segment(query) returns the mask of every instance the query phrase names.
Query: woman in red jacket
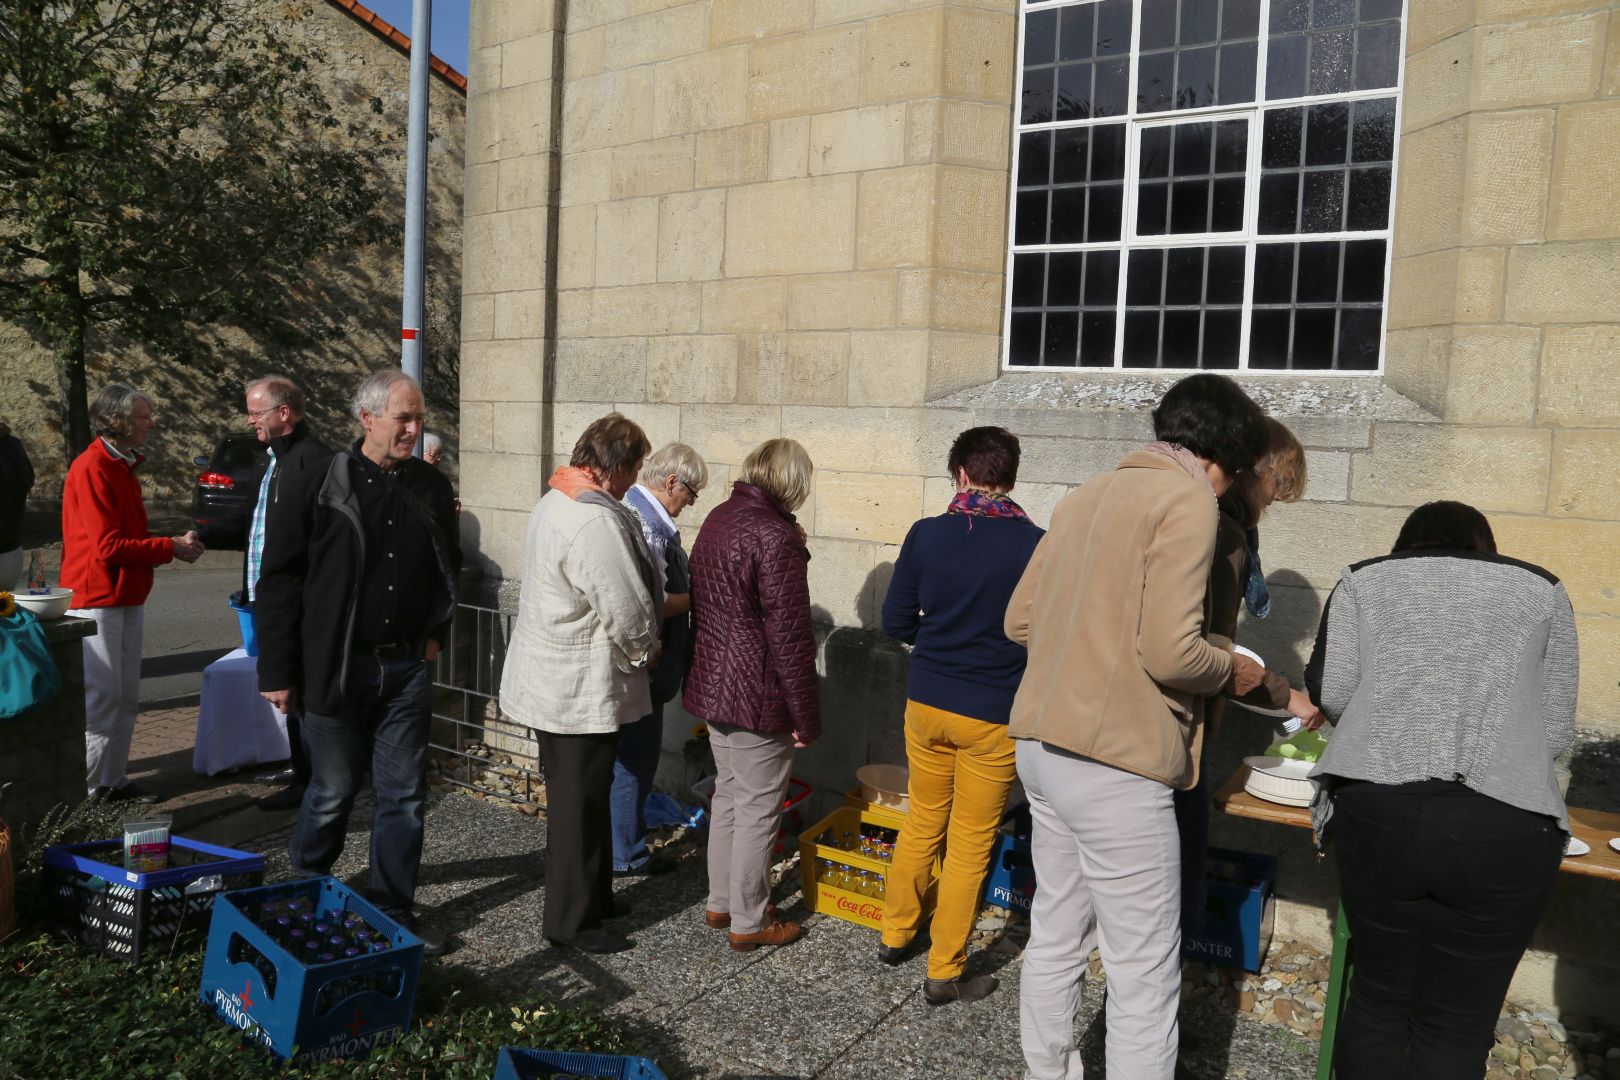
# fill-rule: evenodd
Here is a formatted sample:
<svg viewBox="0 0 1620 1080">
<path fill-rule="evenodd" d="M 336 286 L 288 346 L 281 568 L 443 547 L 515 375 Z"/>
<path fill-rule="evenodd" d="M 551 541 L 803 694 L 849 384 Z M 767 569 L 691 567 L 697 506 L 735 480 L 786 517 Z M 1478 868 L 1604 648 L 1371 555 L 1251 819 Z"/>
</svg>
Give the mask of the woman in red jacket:
<svg viewBox="0 0 1620 1080">
<path fill-rule="evenodd" d="M 685 710 L 706 721 L 718 772 L 712 803 L 708 845 L 709 893 L 704 921 L 713 929 L 729 929 L 730 946 L 739 951 L 789 943 L 801 935 L 799 924 L 777 919 L 768 904 L 768 871 L 794 751 L 810 744 L 820 733 L 816 656 L 807 579 L 808 554 L 804 532 L 792 516 L 808 496 L 813 466 L 805 448 L 791 439 L 771 439 L 748 454 L 729 499 L 708 514 L 689 555 L 695 637 L 683 698 Z"/>
<path fill-rule="evenodd" d="M 151 803 L 157 798 L 129 782 L 125 774 L 137 714 L 144 605 L 153 583 L 153 568 L 177 558 L 192 563 L 204 553 L 194 531 L 175 538 L 151 537 L 136 469 L 144 458 L 134 451 L 145 443 L 155 423 L 150 398 L 126 386 L 111 384 L 99 391 L 88 408 L 97 437 L 70 467 L 63 489 L 63 551 L 60 585 L 73 590 L 71 615 L 94 620 L 98 633 L 83 640 L 85 691 L 87 788 L 91 795 Z"/>
</svg>

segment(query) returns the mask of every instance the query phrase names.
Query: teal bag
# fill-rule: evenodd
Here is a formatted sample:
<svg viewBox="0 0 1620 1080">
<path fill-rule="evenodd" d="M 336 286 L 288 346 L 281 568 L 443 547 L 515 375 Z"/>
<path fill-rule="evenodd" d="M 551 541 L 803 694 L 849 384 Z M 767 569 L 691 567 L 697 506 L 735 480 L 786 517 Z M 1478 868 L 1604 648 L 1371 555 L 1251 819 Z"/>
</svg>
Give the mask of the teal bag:
<svg viewBox="0 0 1620 1080">
<path fill-rule="evenodd" d="M 0 720 L 14 718 L 51 699 L 61 690 L 62 680 L 52 658 L 44 630 L 34 614 L 19 607 L 10 617 L 0 617 Z"/>
</svg>

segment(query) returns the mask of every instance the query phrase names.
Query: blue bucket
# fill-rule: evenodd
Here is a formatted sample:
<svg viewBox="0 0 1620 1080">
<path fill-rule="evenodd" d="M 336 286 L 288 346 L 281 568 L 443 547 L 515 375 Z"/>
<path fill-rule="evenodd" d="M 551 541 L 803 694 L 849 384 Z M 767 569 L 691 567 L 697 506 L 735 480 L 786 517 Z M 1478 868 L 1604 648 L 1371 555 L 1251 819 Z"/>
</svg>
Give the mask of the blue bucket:
<svg viewBox="0 0 1620 1080">
<path fill-rule="evenodd" d="M 233 603 L 229 606 L 237 614 L 244 650 L 249 657 L 257 657 L 259 653 L 255 630 L 253 609 L 239 606 Z"/>
</svg>

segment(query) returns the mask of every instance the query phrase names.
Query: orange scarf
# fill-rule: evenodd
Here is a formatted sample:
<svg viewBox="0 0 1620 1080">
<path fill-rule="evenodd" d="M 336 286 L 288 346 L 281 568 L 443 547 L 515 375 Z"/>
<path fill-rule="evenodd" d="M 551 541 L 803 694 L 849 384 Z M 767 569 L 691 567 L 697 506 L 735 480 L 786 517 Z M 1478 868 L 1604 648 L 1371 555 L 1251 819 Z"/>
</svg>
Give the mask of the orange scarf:
<svg viewBox="0 0 1620 1080">
<path fill-rule="evenodd" d="M 548 481 L 548 486 L 560 490 L 570 498 L 577 501 L 581 495 L 588 491 L 605 491 L 588 469 L 570 466 L 561 466 L 556 469 Z"/>
</svg>

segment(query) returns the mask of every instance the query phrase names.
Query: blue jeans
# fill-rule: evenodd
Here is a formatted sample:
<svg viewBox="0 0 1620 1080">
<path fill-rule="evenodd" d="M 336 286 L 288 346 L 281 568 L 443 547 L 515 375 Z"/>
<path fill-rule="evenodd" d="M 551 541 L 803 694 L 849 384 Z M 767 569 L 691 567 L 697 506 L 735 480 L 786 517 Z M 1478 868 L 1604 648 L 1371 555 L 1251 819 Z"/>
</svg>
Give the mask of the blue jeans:
<svg viewBox="0 0 1620 1080">
<path fill-rule="evenodd" d="M 611 793 L 612 847 L 613 870 L 622 872 L 637 869 L 651 858 L 646 843 L 645 805 L 651 790 L 661 751 L 663 722 L 663 704 L 655 704 L 652 713 L 632 723 L 620 727 L 618 749 L 614 765 Z"/>
<path fill-rule="evenodd" d="M 369 897 L 385 912 L 393 916 L 410 913 L 423 844 L 426 786 L 426 753 L 430 721 L 429 674 L 421 659 L 386 659 L 357 655 L 351 658 L 349 701 L 343 715 L 333 716 L 305 712 L 301 728 L 313 769 L 288 850 L 295 872 L 308 876 L 326 876 L 342 853 L 350 813 L 369 757 L 376 809 L 371 834 Z"/>
</svg>

